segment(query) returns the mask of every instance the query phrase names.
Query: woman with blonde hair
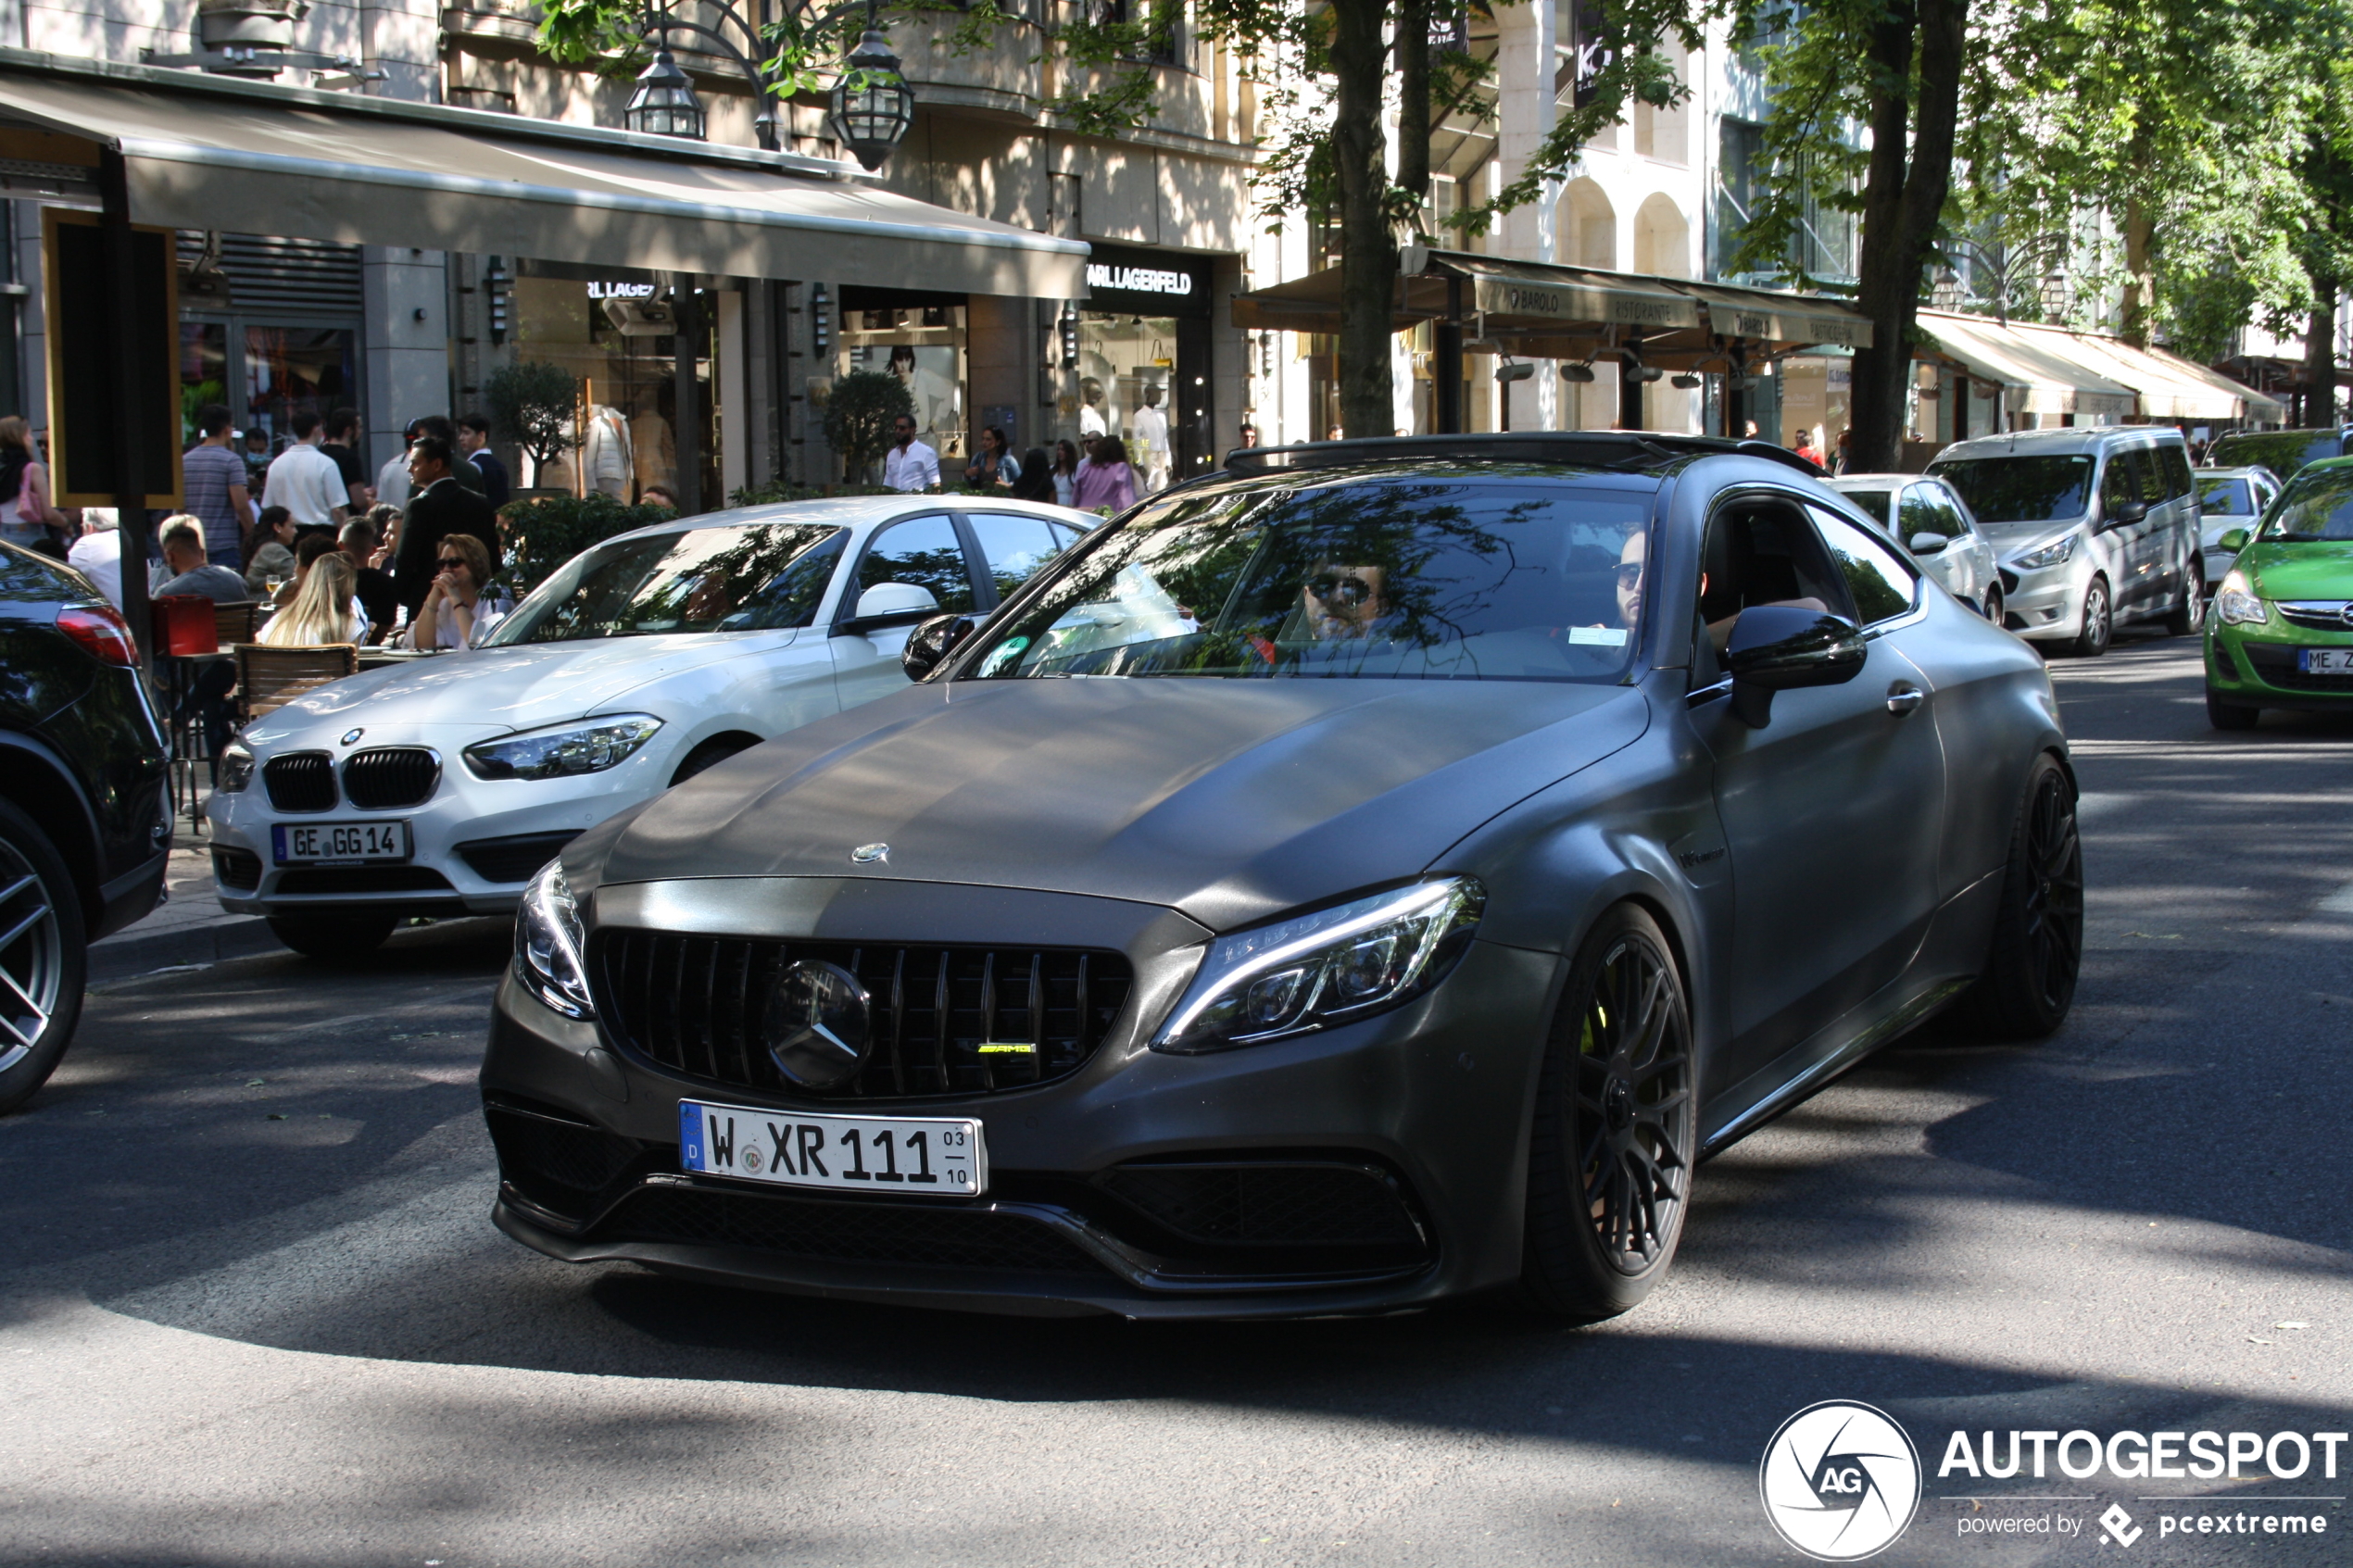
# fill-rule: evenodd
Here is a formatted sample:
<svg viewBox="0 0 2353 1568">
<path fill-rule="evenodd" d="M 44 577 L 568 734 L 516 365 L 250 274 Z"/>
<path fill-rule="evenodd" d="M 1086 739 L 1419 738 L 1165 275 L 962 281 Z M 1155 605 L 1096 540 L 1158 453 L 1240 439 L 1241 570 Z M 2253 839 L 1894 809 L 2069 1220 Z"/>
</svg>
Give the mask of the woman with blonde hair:
<svg viewBox="0 0 2353 1568">
<path fill-rule="evenodd" d="M 279 610 L 260 631 L 258 641 L 268 646 L 286 647 L 355 644 L 361 640 L 365 623 L 355 610 L 356 574 L 340 552 L 322 555 L 311 563 L 299 590 L 289 604 Z"/>
<path fill-rule="evenodd" d="M 0 539 L 28 549 L 54 539 L 51 530 L 68 527 L 69 520 L 50 504 L 46 472 L 31 444 L 28 422 L 20 416 L 0 417 Z"/>
</svg>

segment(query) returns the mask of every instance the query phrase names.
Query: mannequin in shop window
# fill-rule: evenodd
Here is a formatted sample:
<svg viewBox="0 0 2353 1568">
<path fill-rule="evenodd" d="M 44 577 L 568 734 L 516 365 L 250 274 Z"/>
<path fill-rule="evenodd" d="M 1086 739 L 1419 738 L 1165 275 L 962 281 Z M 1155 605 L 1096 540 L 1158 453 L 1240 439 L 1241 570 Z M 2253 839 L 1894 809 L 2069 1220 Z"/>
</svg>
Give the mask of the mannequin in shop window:
<svg viewBox="0 0 2353 1568">
<path fill-rule="evenodd" d="M 1089 378 L 1082 382 L 1082 406 L 1079 411 L 1080 433 L 1082 441 L 1108 433 L 1108 425 L 1101 405 L 1103 397 L 1103 388 L 1100 381 Z"/>
<path fill-rule="evenodd" d="M 1139 462 L 1142 493 L 1157 493 L 1169 483 L 1170 450 L 1167 414 L 1160 408 L 1161 387 L 1149 384 L 1142 391 L 1143 406 L 1133 412 L 1128 430 L 1134 456 Z"/>
<path fill-rule="evenodd" d="M 648 489 L 660 488 L 666 494 L 675 493 L 675 445 L 671 424 L 661 410 L 659 394 L 650 390 L 637 399 L 636 412 L 628 428 L 635 480 L 640 496 Z"/>
<path fill-rule="evenodd" d="M 582 474 L 590 491 L 616 497 L 626 497 L 633 469 L 631 429 L 618 409 L 603 405 L 592 406 L 584 435 Z"/>
</svg>

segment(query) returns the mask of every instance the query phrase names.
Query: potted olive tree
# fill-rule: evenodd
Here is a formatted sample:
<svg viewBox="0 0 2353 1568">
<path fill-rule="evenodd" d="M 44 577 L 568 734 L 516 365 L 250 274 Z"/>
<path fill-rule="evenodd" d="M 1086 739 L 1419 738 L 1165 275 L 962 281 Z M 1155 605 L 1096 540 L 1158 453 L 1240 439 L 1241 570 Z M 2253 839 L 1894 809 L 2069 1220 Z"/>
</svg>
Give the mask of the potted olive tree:
<svg viewBox="0 0 2353 1568">
<path fill-rule="evenodd" d="M 899 416 L 914 414 L 913 397 L 905 382 L 889 372 L 855 371 L 834 380 L 824 415 L 824 431 L 828 443 L 842 460 L 845 483 L 857 487 L 871 483 L 871 471 L 892 443 L 892 425 Z"/>
<path fill-rule="evenodd" d="M 549 362 L 521 362 L 497 368 L 484 381 L 482 396 L 491 422 L 530 458 L 535 483 L 557 457 L 583 444 L 574 427 L 581 384 L 569 370 Z M 517 499 L 570 495 L 568 488 L 544 488 L 516 491 Z"/>
</svg>

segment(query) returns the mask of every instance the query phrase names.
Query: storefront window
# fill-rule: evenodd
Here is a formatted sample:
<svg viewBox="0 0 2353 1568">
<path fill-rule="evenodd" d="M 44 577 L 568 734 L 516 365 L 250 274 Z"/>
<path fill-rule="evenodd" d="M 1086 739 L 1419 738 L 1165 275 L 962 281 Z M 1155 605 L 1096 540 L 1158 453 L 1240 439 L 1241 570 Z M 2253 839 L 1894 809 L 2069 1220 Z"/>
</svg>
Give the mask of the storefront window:
<svg viewBox="0 0 2353 1568">
<path fill-rule="evenodd" d="M 180 325 L 181 338 L 180 368 L 182 449 L 194 445 L 197 438 L 195 418 L 199 409 L 211 403 L 235 407 L 228 395 L 228 328 L 222 323 L 182 320 Z"/>
<path fill-rule="evenodd" d="M 547 275 L 558 270 L 550 264 L 530 263 L 531 272 L 515 280 L 511 300 L 518 358 L 560 364 L 580 380 L 587 422 L 580 449 L 552 460 L 541 473 L 517 475 L 519 485 L 577 492 L 592 489 L 635 502 L 648 485 L 678 486 L 676 301 L 650 277 L 617 270 L 593 277 Z M 722 472 L 711 353 L 716 309 L 713 295 L 698 290 L 699 321 L 694 364 L 701 496 L 706 507 L 721 503 Z"/>
<path fill-rule="evenodd" d="M 305 408 L 323 416 L 333 408 L 357 405 L 356 332 L 346 328 L 247 324 L 244 331 L 245 429 L 264 433 L 273 454 L 288 443 L 293 414 Z"/>
<path fill-rule="evenodd" d="M 1200 257 L 1097 245 L 1088 265 L 1088 297 L 1079 305 L 1077 362 L 1057 404 L 1053 436 L 1080 442 L 1100 435 L 1118 435 L 1138 475 L 1139 495 L 1154 491 L 1199 470 L 1209 458 L 1210 420 L 1207 338 L 1211 292 L 1208 262 Z"/>
<path fill-rule="evenodd" d="M 951 465 L 960 470 L 966 456 L 967 308 L 963 304 L 948 302 L 875 303 L 864 290 L 844 287 L 836 372 L 880 371 L 904 380 L 913 399 L 919 438 L 939 456 L 944 479 Z"/>
</svg>

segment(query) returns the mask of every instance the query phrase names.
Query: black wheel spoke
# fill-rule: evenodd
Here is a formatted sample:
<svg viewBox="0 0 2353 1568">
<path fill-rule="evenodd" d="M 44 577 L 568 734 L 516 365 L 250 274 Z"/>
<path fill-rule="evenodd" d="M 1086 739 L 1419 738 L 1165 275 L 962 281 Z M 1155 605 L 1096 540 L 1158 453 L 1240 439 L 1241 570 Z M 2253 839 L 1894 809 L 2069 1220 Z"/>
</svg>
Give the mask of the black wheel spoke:
<svg viewBox="0 0 2353 1568">
<path fill-rule="evenodd" d="M 1637 1273 L 1652 1266 L 1668 1247 L 1677 1224 L 1695 1133 L 1690 1027 L 1671 965 L 1654 941 L 1630 935 L 1620 938 L 1595 968 L 1579 1021 L 1581 1032 L 1567 1108 L 1573 1121 L 1579 1189 L 1603 1255 L 1617 1271 Z"/>
</svg>

